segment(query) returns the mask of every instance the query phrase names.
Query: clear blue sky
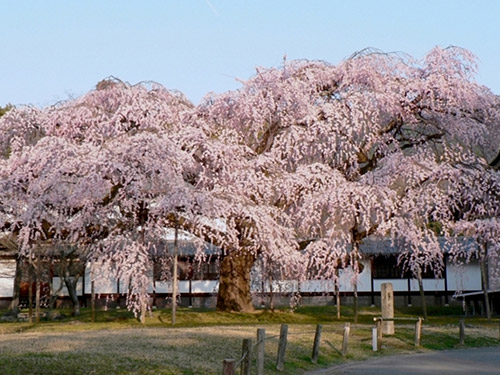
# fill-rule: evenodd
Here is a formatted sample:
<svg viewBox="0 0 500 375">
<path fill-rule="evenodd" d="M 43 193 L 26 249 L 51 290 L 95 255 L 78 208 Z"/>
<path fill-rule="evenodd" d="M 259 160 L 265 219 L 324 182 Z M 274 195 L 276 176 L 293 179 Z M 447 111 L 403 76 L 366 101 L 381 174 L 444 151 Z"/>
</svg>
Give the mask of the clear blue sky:
<svg viewBox="0 0 500 375">
<path fill-rule="evenodd" d="M 221 92 L 239 87 L 236 78 L 246 79 L 252 76 L 257 66 L 271 67 L 280 65 L 285 54 L 288 59 L 304 58 L 324 60 L 335 64 L 364 47 L 373 47 L 386 51 L 402 51 L 420 59 L 434 46 L 456 45 L 471 50 L 479 59 L 479 73 L 476 80 L 500 95 L 500 0 L 374 0 L 370 1 L 352 0 L 286 0 L 140 0 L 0 0 L 0 106 L 7 103 L 45 106 L 72 96 L 78 96 L 92 89 L 99 80 L 111 75 L 132 83 L 150 80 L 158 82 L 171 89 L 180 90 L 196 104 L 209 91 Z"/>
</svg>

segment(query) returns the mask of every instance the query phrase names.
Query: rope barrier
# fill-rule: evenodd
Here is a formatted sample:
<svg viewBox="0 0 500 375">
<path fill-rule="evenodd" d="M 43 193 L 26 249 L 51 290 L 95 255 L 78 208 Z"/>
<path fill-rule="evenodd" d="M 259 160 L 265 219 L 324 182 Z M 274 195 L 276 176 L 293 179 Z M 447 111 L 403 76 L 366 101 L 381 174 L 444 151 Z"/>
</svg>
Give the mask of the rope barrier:
<svg viewBox="0 0 500 375">
<path fill-rule="evenodd" d="M 279 337 L 279 335 L 275 335 L 273 336 L 269 336 L 264 339 L 267 340 L 277 338 Z"/>
<path fill-rule="evenodd" d="M 246 358 L 249 353 L 249 351 L 246 351 L 244 355 L 237 361 L 236 361 L 234 366 L 235 368 L 239 366 L 244 359 Z"/>
</svg>

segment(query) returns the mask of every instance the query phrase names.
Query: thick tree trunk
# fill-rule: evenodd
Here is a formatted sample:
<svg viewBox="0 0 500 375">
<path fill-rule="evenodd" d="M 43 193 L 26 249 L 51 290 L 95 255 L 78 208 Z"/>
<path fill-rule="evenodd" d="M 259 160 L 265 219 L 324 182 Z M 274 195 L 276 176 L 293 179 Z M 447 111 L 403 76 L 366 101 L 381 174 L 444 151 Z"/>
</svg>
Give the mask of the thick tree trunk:
<svg viewBox="0 0 500 375">
<path fill-rule="evenodd" d="M 64 285 L 62 281 L 61 281 L 57 290 L 53 289 L 53 286 L 51 282 L 50 295 L 48 306 L 51 309 L 55 309 L 56 307 L 56 303 L 60 293 L 62 290 Z"/>
<path fill-rule="evenodd" d="M 256 259 L 255 255 L 241 250 L 231 252 L 222 259 L 220 266 L 219 289 L 216 308 L 220 311 L 254 312 L 254 308 L 250 291 L 250 272 Z"/>
<path fill-rule="evenodd" d="M 80 305 L 77 293 L 77 287 L 78 277 L 71 277 L 68 273 L 64 275 L 64 281 L 72 302 L 73 308 L 72 316 L 76 316 L 80 315 Z"/>
<path fill-rule="evenodd" d="M 9 306 L 8 314 L 16 317 L 19 313 L 20 288 L 22 280 L 22 261 L 19 255 L 16 259 L 16 267 L 14 280 L 13 291 L 13 295 L 12 300 Z"/>
</svg>

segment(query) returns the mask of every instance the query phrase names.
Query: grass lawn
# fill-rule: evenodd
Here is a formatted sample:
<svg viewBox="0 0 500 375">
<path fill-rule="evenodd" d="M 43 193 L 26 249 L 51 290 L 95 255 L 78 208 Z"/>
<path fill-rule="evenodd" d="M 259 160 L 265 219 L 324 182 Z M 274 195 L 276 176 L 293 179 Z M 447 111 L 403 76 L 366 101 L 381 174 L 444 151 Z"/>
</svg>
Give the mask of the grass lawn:
<svg viewBox="0 0 500 375">
<path fill-rule="evenodd" d="M 20 323 L 0 323 L 0 375 L 52 374 L 107 374 L 221 374 L 223 358 L 240 359 L 242 338 L 252 338 L 255 343 L 256 328 L 266 328 L 266 374 L 276 374 L 275 365 L 280 323 L 289 324 L 285 374 L 301 374 L 309 370 L 377 356 L 416 352 L 413 343 L 414 331 L 413 324 L 396 324 L 396 335 L 384 338 L 382 351 L 374 353 L 371 347 L 373 316 L 379 315 L 379 308 L 363 308 L 357 324 L 353 324 L 351 310 L 347 307 L 342 311 L 343 317 L 339 322 L 335 317 L 334 306 L 322 307 L 301 307 L 294 312 L 286 311 L 259 311 L 253 314 L 221 313 L 210 310 L 182 309 L 178 311 L 176 327 L 170 325 L 170 310 L 156 310 L 143 326 L 137 322 L 131 313 L 123 310 L 99 311 L 95 323 L 90 322 L 90 312 L 84 308 L 79 318 L 67 317 L 58 322 L 44 321 L 38 324 Z M 432 311 L 429 320 L 424 322 L 420 352 L 432 350 L 456 348 L 459 342 L 458 327 L 460 310 L 445 308 Z M 500 346 L 498 319 L 490 322 L 480 318 L 467 318 L 465 347 L 490 346 Z M 310 360 L 315 328 L 318 323 L 324 324 L 318 364 L 313 365 Z M 351 332 L 347 359 L 340 355 L 344 322 L 351 322 Z M 418 316 L 418 310 L 405 309 L 395 312 L 397 316 Z"/>
</svg>

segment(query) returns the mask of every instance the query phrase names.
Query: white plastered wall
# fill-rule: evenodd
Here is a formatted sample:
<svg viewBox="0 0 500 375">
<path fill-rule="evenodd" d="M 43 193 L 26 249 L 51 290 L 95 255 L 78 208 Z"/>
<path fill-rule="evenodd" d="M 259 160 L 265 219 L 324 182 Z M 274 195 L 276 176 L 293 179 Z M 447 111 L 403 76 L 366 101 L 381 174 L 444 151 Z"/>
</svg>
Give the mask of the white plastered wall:
<svg viewBox="0 0 500 375">
<path fill-rule="evenodd" d="M 15 260 L 2 260 L 0 263 L 0 297 L 12 297 L 13 293 L 13 289 L 15 273 L 16 269 L 16 264 Z"/>
</svg>

